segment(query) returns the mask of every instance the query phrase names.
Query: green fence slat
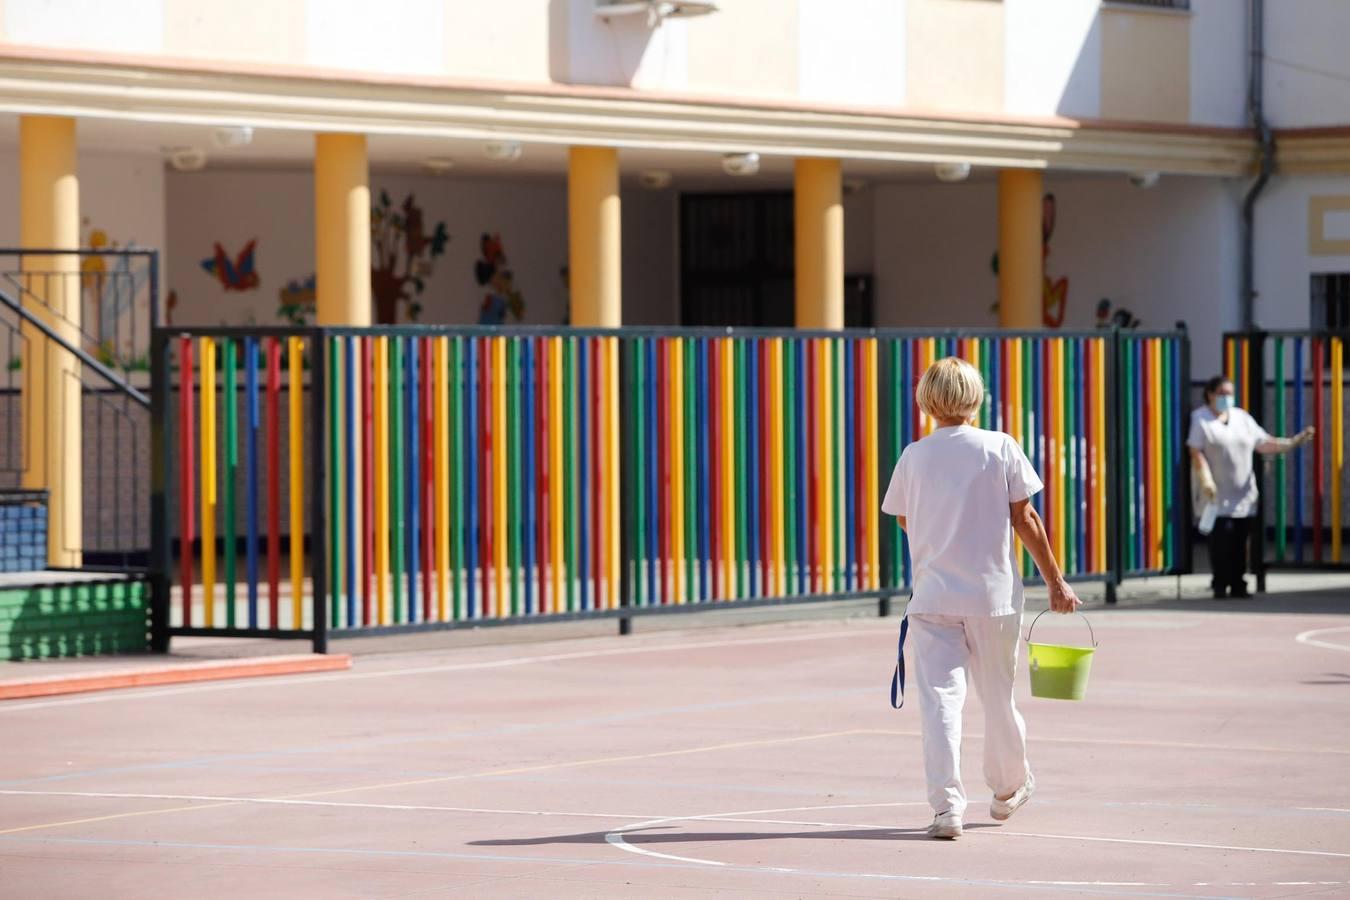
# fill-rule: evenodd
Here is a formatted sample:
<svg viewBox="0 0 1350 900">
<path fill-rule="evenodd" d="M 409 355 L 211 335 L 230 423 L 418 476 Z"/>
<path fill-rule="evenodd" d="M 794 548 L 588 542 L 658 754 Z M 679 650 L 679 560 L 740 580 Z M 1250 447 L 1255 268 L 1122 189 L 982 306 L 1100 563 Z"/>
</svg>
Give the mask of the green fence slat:
<svg viewBox="0 0 1350 900">
<path fill-rule="evenodd" d="M 799 339 L 786 337 L 783 341 L 783 362 L 781 374 L 783 390 L 782 436 L 784 452 L 783 479 L 785 546 L 785 563 L 786 593 L 796 593 L 796 572 L 798 565 L 798 550 L 795 524 L 797 520 L 800 500 L 796 492 L 798 462 L 796 450 L 798 428 L 797 421 L 798 394 L 796 388 L 796 349 Z"/>
<path fill-rule="evenodd" d="M 326 399 L 327 405 L 328 455 L 329 509 L 326 517 L 328 537 L 328 565 L 329 623 L 339 623 L 342 563 L 341 524 L 343 520 L 341 463 L 342 449 L 340 439 L 342 433 L 341 406 L 339 399 L 339 353 L 341 338 L 329 338 L 327 350 L 327 382 Z M 312 497 L 310 502 L 322 504 L 322 497 Z M 324 402 L 316 395 L 311 396 L 314 403 Z M 312 535 L 310 539 L 317 541 L 321 539 L 319 535 Z M 296 428 L 299 423 L 291 422 L 289 427 Z M 292 491 L 298 486 L 292 485 Z"/>
<path fill-rule="evenodd" d="M 637 525 L 637 544 L 633 552 L 633 596 L 639 606 L 646 606 L 650 600 L 647 589 L 647 569 L 653 562 L 647 558 L 647 480 L 652 462 L 647 437 L 647 404 L 642 399 L 647 396 L 647 345 L 652 337 L 641 337 L 632 343 L 633 359 L 633 445 L 636 458 L 633 468 L 632 490 L 634 507 L 633 523 Z"/>
<path fill-rule="evenodd" d="M 577 547 L 576 538 L 580 525 L 577 508 L 576 483 L 577 474 L 576 429 L 574 425 L 564 429 L 565 471 L 565 517 L 568 524 L 566 536 L 566 590 L 568 611 L 574 611 L 577 607 Z M 563 422 L 576 423 L 576 400 L 575 393 L 577 385 L 576 368 L 575 337 L 564 338 L 564 381 L 563 388 L 566 408 Z"/>
<path fill-rule="evenodd" d="M 697 385 L 695 376 L 696 360 L 694 339 L 686 338 L 682 341 L 683 353 L 684 456 L 684 476 L 683 481 L 685 496 L 684 516 L 686 577 L 684 583 L 685 599 L 690 602 L 698 596 L 694 588 L 698 572 L 697 531 L 698 486 L 697 471 L 697 447 L 698 425 L 695 414 L 695 400 Z"/>
<path fill-rule="evenodd" d="M 506 506 L 510 511 L 510 519 L 507 524 L 507 560 L 509 568 L 510 599 L 512 615 L 522 614 L 521 580 L 521 530 L 524 524 L 521 502 L 521 429 L 520 425 L 521 399 L 521 373 L 520 338 L 508 338 L 506 347 L 508 367 L 506 393 L 507 403 L 506 420 L 508 457 Z"/>
</svg>

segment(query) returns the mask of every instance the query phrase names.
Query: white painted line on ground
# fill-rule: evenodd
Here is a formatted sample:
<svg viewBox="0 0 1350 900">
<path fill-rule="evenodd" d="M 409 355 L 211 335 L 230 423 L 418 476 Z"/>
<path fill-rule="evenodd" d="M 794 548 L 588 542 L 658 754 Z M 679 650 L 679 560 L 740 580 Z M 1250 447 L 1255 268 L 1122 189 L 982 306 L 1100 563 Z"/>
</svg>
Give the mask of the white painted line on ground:
<svg viewBox="0 0 1350 900">
<path fill-rule="evenodd" d="M 300 684 L 309 685 L 333 681 L 361 680 L 476 670 L 498 669 L 536 664 L 666 652 L 685 652 L 693 650 L 805 642 L 857 637 L 861 632 L 882 630 L 874 626 L 860 626 L 841 631 L 733 640 L 699 641 L 680 643 L 658 643 L 530 656 L 517 656 L 471 662 L 366 671 L 352 670 L 335 674 L 202 683 L 167 689 L 127 689 L 123 691 L 46 701 L 6 703 L 0 706 L 0 714 L 47 708 L 159 698 L 216 691 L 243 690 Z"/>
<path fill-rule="evenodd" d="M 546 866 L 613 867 L 640 867 L 646 869 L 682 869 L 687 867 L 674 861 L 582 858 L 576 857 L 540 857 L 508 854 L 382 849 L 347 847 L 281 846 L 157 840 L 70 838 L 26 838 L 0 837 L 0 843 L 19 843 L 98 847 L 123 847 L 153 850 L 159 852 L 178 850 L 198 850 L 280 855 L 293 854 L 345 856 L 349 858 L 443 859 L 491 862 L 513 862 Z M 723 871 L 753 874 L 786 874 L 818 879 L 862 879 L 909 883 L 942 883 L 984 888 L 1042 888 L 1061 893 L 1067 889 L 1046 883 L 890 873 L 854 873 L 728 864 Z M 1134 896 L 1177 897 L 1192 900 L 1234 900 L 1229 897 L 1208 898 L 1202 895 L 1121 890 L 1103 887 L 1091 892 Z M 197 855 L 188 860 L 168 859 L 167 864 L 209 866 L 213 863 Z"/>
<path fill-rule="evenodd" d="M 998 829 L 967 832 L 967 835 L 1012 837 L 1149 846 L 1162 846 L 1179 848 L 1313 856 L 1339 858 L 1350 858 L 1350 853 L 1324 851 L 1146 840 L 1077 835 L 1062 835 L 1016 832 Z M 606 842 L 612 846 L 637 854 L 658 856 L 711 866 L 724 866 L 726 862 L 688 857 L 672 857 L 629 844 L 622 838 L 625 833 L 690 820 L 691 817 L 673 816 L 619 826 L 606 835 Z M 896 826 L 808 821 L 776 820 L 773 824 L 813 827 L 850 828 L 860 830 L 893 830 Z M 750 810 L 723 814 L 707 814 L 693 818 L 703 821 L 714 820 L 732 822 L 744 820 L 735 817 L 751 816 L 808 809 L 798 807 Z M 820 806 L 809 809 L 854 808 L 858 805 Z M 790 868 L 775 868 L 774 871 L 793 872 L 798 871 Z M 1111 882 L 1091 882 L 1095 885 L 1120 884 Z M 1141 883 L 1133 886 L 1168 886 Z M 875 806 L 897 806 L 902 804 L 875 804 Z"/>
<path fill-rule="evenodd" d="M 1340 626 L 1338 627 L 1316 629 L 1305 631 L 1295 636 L 1294 640 L 1299 643 L 1322 648 L 1350 652 L 1350 645 L 1327 642 L 1315 639 L 1319 636 L 1337 633 L 1350 632 L 1350 626 Z"/>
</svg>

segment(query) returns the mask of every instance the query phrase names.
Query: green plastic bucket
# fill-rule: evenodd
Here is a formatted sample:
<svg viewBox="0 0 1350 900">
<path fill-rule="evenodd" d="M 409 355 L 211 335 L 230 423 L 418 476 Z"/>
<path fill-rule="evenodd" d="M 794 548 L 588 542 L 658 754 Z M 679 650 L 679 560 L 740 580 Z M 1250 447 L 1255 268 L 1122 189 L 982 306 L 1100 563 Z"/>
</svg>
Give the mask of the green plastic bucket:
<svg viewBox="0 0 1350 900">
<path fill-rule="evenodd" d="M 1039 613 L 1028 632 L 1028 667 L 1030 675 L 1032 696 L 1041 698 L 1071 700 L 1082 700 L 1086 691 L 1093 656 L 1097 643 L 1089 621 L 1088 625 L 1093 647 L 1079 647 L 1033 643 L 1031 637 L 1036 622 L 1047 610 Z"/>
</svg>

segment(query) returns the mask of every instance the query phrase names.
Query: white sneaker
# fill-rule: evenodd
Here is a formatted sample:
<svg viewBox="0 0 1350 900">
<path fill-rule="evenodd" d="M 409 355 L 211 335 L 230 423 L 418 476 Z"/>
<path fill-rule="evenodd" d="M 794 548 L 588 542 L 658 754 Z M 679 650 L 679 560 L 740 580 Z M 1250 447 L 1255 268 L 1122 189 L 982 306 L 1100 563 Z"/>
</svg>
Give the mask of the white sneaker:
<svg viewBox="0 0 1350 900">
<path fill-rule="evenodd" d="M 961 817 L 959 813 L 949 811 L 936 815 L 932 823 L 927 830 L 929 837 L 944 839 L 954 839 L 960 837 L 963 832 Z"/>
<path fill-rule="evenodd" d="M 1026 781 L 1010 798 L 1004 799 L 993 798 L 990 807 L 990 814 L 995 820 L 1002 821 L 1009 819 L 1015 811 L 1029 801 L 1034 791 L 1035 784 L 1033 776 L 1029 772 Z"/>
</svg>

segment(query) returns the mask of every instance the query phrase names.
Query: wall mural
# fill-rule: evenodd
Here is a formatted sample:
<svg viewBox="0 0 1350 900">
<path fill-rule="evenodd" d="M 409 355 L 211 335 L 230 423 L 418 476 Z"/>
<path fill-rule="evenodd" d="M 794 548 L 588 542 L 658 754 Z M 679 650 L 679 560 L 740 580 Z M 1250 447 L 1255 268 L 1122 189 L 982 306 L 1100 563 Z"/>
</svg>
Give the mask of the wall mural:
<svg viewBox="0 0 1350 900">
<path fill-rule="evenodd" d="M 233 259 L 228 255 L 220 242 L 215 242 L 213 256 L 201 261 L 201 268 L 221 283 L 225 291 L 247 292 L 259 288 L 260 278 L 255 265 L 255 254 L 257 243 L 257 238 L 249 241 Z"/>
<path fill-rule="evenodd" d="M 150 275 L 148 267 L 125 256 L 109 257 L 87 254 L 80 259 L 82 302 L 82 327 L 89 352 L 103 364 L 129 370 L 148 369 L 147 348 L 137 346 L 137 324 L 134 320 L 134 306 L 139 296 L 147 289 Z M 84 245 L 91 250 L 138 250 L 134 239 L 123 244 L 110 238 L 105 230 L 92 226 L 85 237 Z M 90 226 L 90 220 L 86 218 L 81 225 Z"/>
<path fill-rule="evenodd" d="M 277 312 L 278 317 L 295 326 L 306 326 L 313 320 L 316 310 L 316 275 L 312 273 L 306 276 L 289 280 L 278 292 L 279 305 Z"/>
<path fill-rule="evenodd" d="M 513 324 L 523 321 L 525 306 L 522 293 L 514 287 L 512 271 L 507 267 L 507 259 L 500 234 L 483 233 L 480 238 L 480 259 L 475 263 L 474 274 L 478 284 L 489 288 L 482 303 L 478 321 L 480 325 L 502 325 L 507 323 L 508 315 Z"/>
<path fill-rule="evenodd" d="M 423 309 L 419 299 L 425 288 L 425 279 L 434 272 L 434 260 L 444 254 L 450 237 L 444 222 L 437 223 L 429 235 L 426 230 L 424 212 L 415 202 L 415 196 L 410 192 L 399 207 L 394 207 L 387 191 L 381 191 L 378 202 L 372 209 L 372 288 L 376 324 L 396 324 L 402 312 L 405 321 L 416 321 Z"/>
<path fill-rule="evenodd" d="M 1069 284 L 1067 276 L 1053 279 L 1048 275 L 1048 261 L 1050 254 L 1050 240 L 1054 232 L 1056 213 L 1056 201 L 1054 193 L 1048 193 L 1043 196 L 1042 217 L 1042 238 L 1043 268 L 1047 273 L 1043 278 L 1042 305 L 1042 325 L 1048 328 L 1061 328 L 1066 315 Z M 991 269 L 996 277 L 999 270 L 998 254 L 996 250 L 991 259 Z M 990 310 L 997 315 L 999 304 L 996 299 Z"/>
</svg>

